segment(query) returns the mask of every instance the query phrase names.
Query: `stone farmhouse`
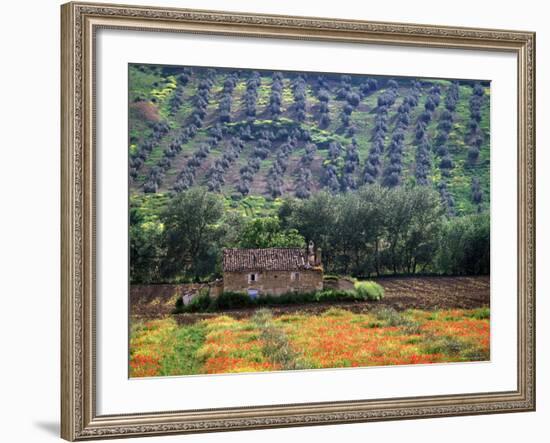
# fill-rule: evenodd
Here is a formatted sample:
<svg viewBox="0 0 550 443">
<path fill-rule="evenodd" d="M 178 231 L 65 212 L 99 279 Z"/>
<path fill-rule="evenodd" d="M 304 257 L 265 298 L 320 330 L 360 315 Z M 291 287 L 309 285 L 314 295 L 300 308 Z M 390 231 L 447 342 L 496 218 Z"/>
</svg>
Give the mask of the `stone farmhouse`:
<svg viewBox="0 0 550 443">
<path fill-rule="evenodd" d="M 223 250 L 223 291 L 246 292 L 253 298 L 263 294 L 278 295 L 288 292 L 311 292 L 323 289 L 323 269 L 320 258 L 320 251 L 315 249 L 313 243 L 310 243 L 308 248 L 282 248 L 244 249 L 232 248 Z"/>
</svg>

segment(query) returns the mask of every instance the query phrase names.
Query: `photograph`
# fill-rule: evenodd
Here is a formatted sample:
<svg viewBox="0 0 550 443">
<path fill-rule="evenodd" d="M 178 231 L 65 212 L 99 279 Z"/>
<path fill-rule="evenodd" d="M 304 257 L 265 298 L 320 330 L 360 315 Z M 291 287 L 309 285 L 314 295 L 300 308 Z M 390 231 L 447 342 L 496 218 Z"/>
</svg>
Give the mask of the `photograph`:
<svg viewBox="0 0 550 443">
<path fill-rule="evenodd" d="M 29 314 L 59 324 L 60 435 L 68 441 L 258 430 L 268 438 L 301 426 L 314 440 L 335 440 L 322 430 L 369 427 L 368 435 L 384 439 L 396 429 L 421 420 L 448 430 L 449 417 L 484 416 L 474 434 L 494 439 L 495 430 L 511 426 L 485 426 L 496 415 L 536 411 L 536 32 L 545 29 L 540 14 L 522 27 L 517 10 L 494 14 L 494 4 L 449 11 L 435 7 L 317 3 L 314 8 L 280 0 L 223 11 L 224 6 L 202 0 L 200 10 L 191 4 L 137 5 L 71 2 L 61 5 L 58 50 L 60 122 L 39 121 L 60 137 L 60 162 L 47 168 L 46 156 L 39 166 L 59 176 L 59 316 L 43 309 L 42 290 Z M 49 205 L 28 182 L 30 197 L 14 223 L 34 222 L 44 212 L 28 202 Z M 32 86 L 37 67 L 57 58 L 42 50 L 27 68 L 13 71 L 32 80 L 4 83 Z M 21 248 L 21 236 L 11 235 L 24 258 L 16 288 L 29 280 L 28 250 Z M 521 441 L 528 417 L 506 435 Z M 36 127 L 41 153 L 48 133 Z M 406 435 L 440 435 L 438 432 L 405 432 Z"/>
<path fill-rule="evenodd" d="M 491 81 L 484 79 L 431 78 L 332 72 L 308 72 L 130 63 L 128 67 L 128 204 L 129 324 L 128 374 L 130 378 L 434 364 L 486 362 L 491 361 L 490 332 Z"/>
</svg>

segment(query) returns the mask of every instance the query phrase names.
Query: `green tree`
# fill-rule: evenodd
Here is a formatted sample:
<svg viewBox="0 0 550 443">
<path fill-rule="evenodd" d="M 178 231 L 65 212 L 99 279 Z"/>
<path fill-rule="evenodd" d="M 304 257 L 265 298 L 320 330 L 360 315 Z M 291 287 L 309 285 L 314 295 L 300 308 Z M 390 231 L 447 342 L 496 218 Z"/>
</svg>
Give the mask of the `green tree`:
<svg viewBox="0 0 550 443">
<path fill-rule="evenodd" d="M 161 262 L 164 255 L 164 251 L 162 244 L 163 227 L 160 223 L 152 221 L 146 222 L 136 222 L 130 225 L 129 229 L 130 245 L 130 280 L 132 284 L 140 283 L 145 284 L 155 282 L 159 279 Z"/>
<path fill-rule="evenodd" d="M 346 274 L 350 273 L 357 276 L 367 276 L 374 272 L 379 275 L 389 270 L 393 273 L 414 273 L 420 270 L 424 271 L 432 265 L 437 251 L 439 230 L 443 214 L 437 193 L 424 187 L 409 188 L 401 187 L 392 189 L 375 185 L 360 188 L 357 192 L 333 195 L 320 193 L 308 199 L 286 206 L 285 216 L 290 222 L 307 241 L 312 240 L 323 250 L 323 262 L 327 271 Z"/>
<path fill-rule="evenodd" d="M 334 244 L 334 230 L 336 222 L 336 212 L 335 201 L 336 197 L 325 192 L 320 192 L 307 199 L 297 202 L 289 219 L 289 224 L 299 232 L 304 237 L 307 242 L 313 241 L 317 247 L 322 248 L 322 257 L 324 265 L 329 269 L 331 268 L 336 247 Z"/>
<path fill-rule="evenodd" d="M 356 275 L 367 275 L 378 268 L 375 254 L 382 234 L 382 203 L 386 200 L 387 189 L 376 186 L 369 186 L 356 193 L 350 193 L 342 195 L 335 202 L 336 215 L 333 244 L 338 244 L 339 255 L 344 274 L 352 273 Z"/>
<path fill-rule="evenodd" d="M 384 206 L 384 218 L 383 222 L 386 233 L 387 248 L 384 253 L 387 259 L 387 264 L 394 274 L 400 272 L 415 273 L 419 265 L 424 269 L 433 261 L 437 249 L 440 224 L 443 214 L 438 195 L 432 190 L 425 187 L 406 188 L 400 187 L 389 190 Z"/>
<path fill-rule="evenodd" d="M 444 223 L 441 236 L 437 261 L 438 271 L 447 274 L 455 275 L 466 274 L 489 274 L 490 270 L 490 221 L 488 212 L 474 215 L 453 218 Z"/>
<path fill-rule="evenodd" d="M 219 228 L 219 238 L 218 242 L 220 248 L 231 248 L 240 247 L 240 244 L 242 233 L 249 219 L 238 210 L 226 210 Z"/>
<path fill-rule="evenodd" d="M 214 271 L 215 257 L 217 253 L 216 242 L 219 235 L 219 223 L 224 210 L 223 202 L 217 194 L 211 193 L 203 188 L 194 188 L 188 191 L 180 193 L 173 197 L 160 217 L 165 229 L 164 241 L 166 249 L 166 255 L 163 268 L 164 277 L 171 278 L 180 276 L 195 277 L 206 274 L 208 270 Z"/>
<path fill-rule="evenodd" d="M 243 248 L 259 248 L 282 247 L 305 247 L 305 239 L 300 235 L 296 229 L 291 229 L 283 230 L 277 217 L 264 217 L 250 220 L 245 226 L 241 234 L 239 246 Z"/>
<path fill-rule="evenodd" d="M 385 227 L 384 228 L 385 215 L 384 211 L 390 189 L 376 185 L 371 185 L 361 189 L 357 194 L 358 198 L 363 202 L 364 211 L 362 228 L 365 241 L 364 249 L 366 256 L 361 259 L 368 266 L 363 268 L 361 274 L 364 275 L 373 272 L 377 275 L 381 275 L 381 268 L 380 251 L 381 247 L 384 243 Z"/>
<path fill-rule="evenodd" d="M 406 230 L 401 252 L 403 257 L 404 267 L 403 271 L 409 274 L 414 274 L 419 267 L 423 273 L 427 267 L 434 263 L 439 243 L 439 239 L 444 212 L 440 202 L 440 197 L 436 192 L 426 187 L 417 187 L 409 190 L 407 194 L 411 205 L 411 217 Z"/>
</svg>

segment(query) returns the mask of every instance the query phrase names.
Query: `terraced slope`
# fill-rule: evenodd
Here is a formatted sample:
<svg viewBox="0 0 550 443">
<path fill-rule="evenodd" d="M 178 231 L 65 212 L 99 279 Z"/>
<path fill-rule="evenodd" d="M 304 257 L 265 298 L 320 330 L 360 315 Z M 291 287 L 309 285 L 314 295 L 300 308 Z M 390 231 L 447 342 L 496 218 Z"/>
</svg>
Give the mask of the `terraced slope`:
<svg viewBox="0 0 550 443">
<path fill-rule="evenodd" d="M 431 186 L 438 190 L 449 214 L 460 215 L 488 210 L 490 201 L 489 188 L 490 141 L 489 136 L 490 92 L 488 82 L 439 80 L 304 73 L 131 65 L 129 72 L 129 142 L 131 195 L 140 198 L 150 198 L 152 194 L 179 192 L 194 186 L 205 186 L 226 196 L 229 204 L 253 205 L 259 202 L 271 204 L 288 195 L 304 198 L 323 189 L 333 192 L 347 192 L 372 182 L 387 186 Z"/>
</svg>

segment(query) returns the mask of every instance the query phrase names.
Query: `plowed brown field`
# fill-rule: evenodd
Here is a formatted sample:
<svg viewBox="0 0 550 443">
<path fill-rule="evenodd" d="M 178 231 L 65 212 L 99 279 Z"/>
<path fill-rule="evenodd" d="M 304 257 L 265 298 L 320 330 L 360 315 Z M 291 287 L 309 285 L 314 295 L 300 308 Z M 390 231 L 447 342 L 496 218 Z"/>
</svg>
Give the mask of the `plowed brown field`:
<svg viewBox="0 0 550 443">
<path fill-rule="evenodd" d="M 331 307 L 342 307 L 350 311 L 358 313 L 368 311 L 374 307 L 391 307 L 399 311 L 410 309 L 432 310 L 457 308 L 464 309 L 471 309 L 490 305 L 490 276 L 475 276 L 473 277 L 393 277 L 374 279 L 385 288 L 385 295 L 382 301 L 375 302 L 366 302 L 302 304 L 283 306 L 275 306 L 270 308 L 275 316 L 293 312 L 317 314 L 323 312 Z M 177 297 L 185 292 L 197 290 L 199 285 L 137 285 L 130 288 L 130 311 L 132 317 L 141 319 L 152 318 L 160 318 L 170 314 L 174 308 Z M 175 315 L 179 323 L 193 323 L 197 320 L 216 316 L 220 313 L 197 313 Z M 254 309 L 239 309 L 223 312 L 235 318 L 246 318 L 254 313 Z"/>
</svg>

